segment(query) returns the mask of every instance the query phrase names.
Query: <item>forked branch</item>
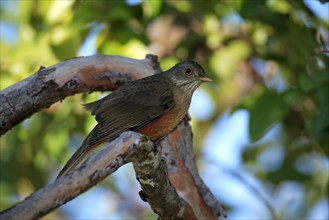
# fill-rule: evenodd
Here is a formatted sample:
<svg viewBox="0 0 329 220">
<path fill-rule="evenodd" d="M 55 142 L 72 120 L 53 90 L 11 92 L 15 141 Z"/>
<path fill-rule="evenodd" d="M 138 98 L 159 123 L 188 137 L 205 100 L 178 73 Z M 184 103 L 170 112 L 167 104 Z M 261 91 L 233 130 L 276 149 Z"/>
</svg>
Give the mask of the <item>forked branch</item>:
<svg viewBox="0 0 329 220">
<path fill-rule="evenodd" d="M 126 132 L 105 147 L 75 170 L 57 181 L 33 193 L 23 201 L 17 204 L 11 208 L 0 213 L 0 219 L 35 219 L 41 217 L 87 190 L 112 173 L 125 163 L 132 162 L 143 191 L 141 194 L 145 200 L 149 202 L 153 211 L 163 219 L 215 219 L 220 216 L 225 216 L 225 212 L 219 203 L 201 179 L 196 168 L 193 149 L 191 127 L 185 119 L 181 124 L 162 141 L 158 146 L 159 153 L 157 153 L 152 143 L 140 135 L 132 132 Z M 149 55 L 143 60 L 136 60 L 124 57 L 101 55 L 74 58 L 47 68 L 42 68 L 33 75 L 22 81 L 0 92 L 0 135 L 5 133 L 14 126 L 33 114 L 70 95 L 86 91 L 105 90 L 113 90 L 128 81 L 145 77 L 161 71 L 156 56 Z"/>
<path fill-rule="evenodd" d="M 163 219 L 180 219 L 184 213 L 184 203 L 177 194 L 175 190 L 170 184 L 165 170 L 165 166 L 153 145 L 153 143 L 141 135 L 133 132 L 125 132 L 116 139 L 108 144 L 79 167 L 51 184 L 33 193 L 23 201 L 17 204 L 11 208 L 0 213 L 0 219 L 37 219 L 45 215 L 65 203 L 73 199 L 96 184 L 115 171 L 121 166 L 129 162 L 134 164 L 135 170 L 146 196 L 147 200 L 152 201 L 150 204 L 153 210 Z M 159 199 L 149 198 L 148 193 L 152 193 L 150 196 L 157 195 Z M 148 175 L 148 179 L 143 178 Z"/>
</svg>

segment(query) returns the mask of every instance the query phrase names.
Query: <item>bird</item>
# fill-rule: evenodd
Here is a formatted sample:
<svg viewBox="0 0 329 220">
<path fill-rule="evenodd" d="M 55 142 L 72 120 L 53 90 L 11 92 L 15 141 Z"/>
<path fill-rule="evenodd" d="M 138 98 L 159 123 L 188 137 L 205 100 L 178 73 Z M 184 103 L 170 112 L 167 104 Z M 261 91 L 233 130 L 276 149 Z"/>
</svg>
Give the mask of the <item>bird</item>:
<svg viewBox="0 0 329 220">
<path fill-rule="evenodd" d="M 209 82 L 213 80 L 207 76 L 201 65 L 192 60 L 185 60 L 175 65 L 166 71 L 133 81 L 128 82 L 100 100 L 87 104 L 83 104 L 85 109 L 91 112 L 98 123 L 87 136 L 84 140 L 81 145 L 68 161 L 58 175 L 56 179 L 60 178 L 75 168 L 94 150 L 98 148 L 104 143 L 109 142 L 117 137 L 125 131 L 134 131 L 144 135 L 154 142 L 160 140 L 169 134 L 181 121 L 187 113 L 190 105 L 193 93 L 199 86 L 203 82 Z"/>
</svg>

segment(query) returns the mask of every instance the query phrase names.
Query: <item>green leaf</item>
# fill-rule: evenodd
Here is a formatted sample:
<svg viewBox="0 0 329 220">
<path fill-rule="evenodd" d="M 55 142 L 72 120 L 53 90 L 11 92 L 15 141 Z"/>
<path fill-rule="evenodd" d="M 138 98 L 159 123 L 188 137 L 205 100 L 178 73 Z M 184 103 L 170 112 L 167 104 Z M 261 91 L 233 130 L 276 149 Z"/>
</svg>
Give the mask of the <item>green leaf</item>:
<svg viewBox="0 0 329 220">
<path fill-rule="evenodd" d="M 283 95 L 277 94 L 275 91 L 266 90 L 258 99 L 255 103 L 250 110 L 250 114 L 249 127 L 250 137 L 252 142 L 257 140 L 262 137 L 265 133 L 269 129 L 277 122 L 281 120 L 288 112 L 288 107 L 284 100 Z"/>
<path fill-rule="evenodd" d="M 65 60 L 76 56 L 77 54 L 78 46 L 80 42 L 78 44 L 77 39 L 73 38 L 70 39 L 64 40 L 63 42 L 58 45 L 51 45 L 51 48 L 53 52 L 59 60 Z"/>
<path fill-rule="evenodd" d="M 143 4 L 143 11 L 146 17 L 154 17 L 158 15 L 162 7 L 163 3 L 162 1 L 144 1 Z"/>
<path fill-rule="evenodd" d="M 319 106 L 317 114 L 312 118 L 307 121 L 307 127 L 311 135 L 320 145 L 326 152 L 328 155 L 329 139 L 329 104 L 328 105 L 329 95 L 328 89 L 327 87 L 323 87 L 323 88 L 318 89 L 316 96 L 317 104 Z"/>
<path fill-rule="evenodd" d="M 318 85 L 309 75 L 305 74 L 301 74 L 299 78 L 299 85 L 301 89 L 305 92 L 308 92 L 316 88 L 317 88 Z"/>
<path fill-rule="evenodd" d="M 318 90 L 321 89 L 320 86 L 327 86 L 329 81 L 329 77 L 326 71 L 318 71 L 312 74 L 307 74 L 305 73 L 300 75 L 298 84 L 301 89 L 306 93 L 314 90 Z M 327 89 L 326 87 L 325 89 Z"/>
</svg>

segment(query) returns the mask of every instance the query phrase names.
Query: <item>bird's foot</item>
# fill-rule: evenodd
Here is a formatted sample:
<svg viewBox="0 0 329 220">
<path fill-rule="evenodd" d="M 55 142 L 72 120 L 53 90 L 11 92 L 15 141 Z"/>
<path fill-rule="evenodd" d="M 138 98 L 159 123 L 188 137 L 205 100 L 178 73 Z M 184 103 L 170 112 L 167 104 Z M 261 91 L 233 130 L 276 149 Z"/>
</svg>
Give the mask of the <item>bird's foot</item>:
<svg viewBox="0 0 329 220">
<path fill-rule="evenodd" d="M 141 190 L 139 193 L 139 195 L 142 200 L 142 201 L 147 202 L 148 202 L 148 196 Z"/>
</svg>

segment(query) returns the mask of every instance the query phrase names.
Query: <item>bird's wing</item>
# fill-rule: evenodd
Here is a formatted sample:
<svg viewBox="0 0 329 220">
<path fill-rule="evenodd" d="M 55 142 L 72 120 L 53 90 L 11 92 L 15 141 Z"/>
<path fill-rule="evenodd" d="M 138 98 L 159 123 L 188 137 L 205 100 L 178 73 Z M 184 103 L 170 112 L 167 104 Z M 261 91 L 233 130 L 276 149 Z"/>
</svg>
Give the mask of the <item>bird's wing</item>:
<svg viewBox="0 0 329 220">
<path fill-rule="evenodd" d="M 92 115 L 95 115 L 98 123 L 86 138 L 79 149 L 72 156 L 61 171 L 58 178 L 76 167 L 87 154 L 101 143 L 111 140 L 119 135 L 124 131 L 133 130 L 137 130 L 160 116 L 171 109 L 175 106 L 174 96 L 171 82 L 165 78 L 148 77 L 141 80 L 134 81 L 118 89 L 102 99 L 98 101 L 84 105 L 86 109 L 92 112 Z"/>
<path fill-rule="evenodd" d="M 98 127 L 93 132 L 93 137 L 89 134 L 88 145 L 92 145 L 97 142 L 107 140 L 114 136 L 116 136 L 126 130 L 135 130 L 149 123 L 171 109 L 175 105 L 172 89 L 172 85 L 170 81 L 156 78 L 154 79 L 145 78 L 144 80 L 135 81 L 121 89 L 96 102 L 85 105 L 86 109 L 91 110 L 92 114 L 95 115 L 98 122 Z"/>
</svg>

